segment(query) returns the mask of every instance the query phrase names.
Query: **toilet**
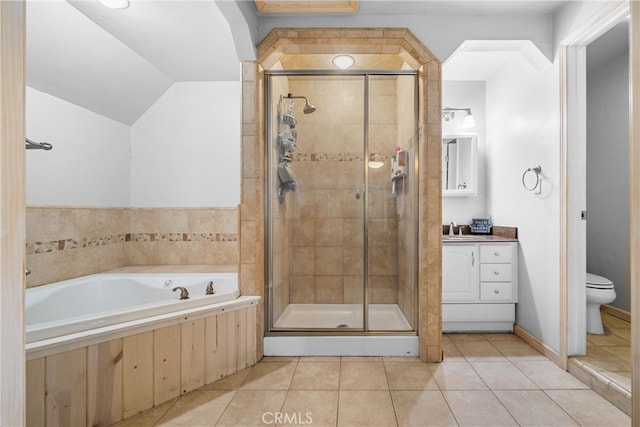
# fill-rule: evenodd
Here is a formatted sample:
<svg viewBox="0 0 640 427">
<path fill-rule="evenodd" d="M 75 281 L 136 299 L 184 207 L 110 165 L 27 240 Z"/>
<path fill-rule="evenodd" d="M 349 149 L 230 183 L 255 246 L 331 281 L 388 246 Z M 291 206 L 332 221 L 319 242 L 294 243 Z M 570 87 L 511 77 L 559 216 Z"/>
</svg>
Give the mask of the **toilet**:
<svg viewBox="0 0 640 427">
<path fill-rule="evenodd" d="M 587 323 L 587 333 L 603 335 L 604 333 L 600 311 L 600 305 L 610 303 L 615 300 L 616 295 L 613 283 L 609 279 L 590 273 L 586 273 L 586 297 L 587 307 L 586 311 Z"/>
</svg>

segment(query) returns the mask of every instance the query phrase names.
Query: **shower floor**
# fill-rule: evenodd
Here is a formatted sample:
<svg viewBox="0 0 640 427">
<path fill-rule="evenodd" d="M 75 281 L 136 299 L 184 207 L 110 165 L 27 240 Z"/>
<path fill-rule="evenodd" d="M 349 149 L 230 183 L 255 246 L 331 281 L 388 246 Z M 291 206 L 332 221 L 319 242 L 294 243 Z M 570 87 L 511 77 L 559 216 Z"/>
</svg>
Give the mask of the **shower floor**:
<svg viewBox="0 0 640 427">
<path fill-rule="evenodd" d="M 362 329 L 363 325 L 363 306 L 359 304 L 289 304 L 280 317 L 274 323 L 274 328 L 281 329 Z M 409 331 L 413 330 L 397 304 L 369 304 L 369 331 Z"/>
</svg>

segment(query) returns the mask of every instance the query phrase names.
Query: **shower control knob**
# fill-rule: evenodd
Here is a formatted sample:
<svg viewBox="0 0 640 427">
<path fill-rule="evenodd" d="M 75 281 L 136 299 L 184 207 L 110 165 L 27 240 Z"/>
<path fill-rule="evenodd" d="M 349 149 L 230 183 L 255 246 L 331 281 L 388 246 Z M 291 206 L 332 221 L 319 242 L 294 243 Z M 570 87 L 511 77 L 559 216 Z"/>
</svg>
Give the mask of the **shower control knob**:
<svg viewBox="0 0 640 427">
<path fill-rule="evenodd" d="M 357 188 L 355 194 L 356 201 L 357 200 L 359 200 L 361 196 L 361 192 L 359 188 Z"/>
</svg>

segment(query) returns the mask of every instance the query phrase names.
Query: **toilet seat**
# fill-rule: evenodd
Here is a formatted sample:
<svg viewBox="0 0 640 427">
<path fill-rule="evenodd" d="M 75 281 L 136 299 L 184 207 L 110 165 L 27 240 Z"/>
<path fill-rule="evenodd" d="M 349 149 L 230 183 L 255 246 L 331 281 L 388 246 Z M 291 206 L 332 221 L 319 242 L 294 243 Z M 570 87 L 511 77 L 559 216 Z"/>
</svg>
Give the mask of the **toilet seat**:
<svg viewBox="0 0 640 427">
<path fill-rule="evenodd" d="M 613 283 L 609 280 L 601 276 L 596 275 L 591 273 L 586 273 L 586 287 L 593 289 L 613 289 Z"/>
</svg>

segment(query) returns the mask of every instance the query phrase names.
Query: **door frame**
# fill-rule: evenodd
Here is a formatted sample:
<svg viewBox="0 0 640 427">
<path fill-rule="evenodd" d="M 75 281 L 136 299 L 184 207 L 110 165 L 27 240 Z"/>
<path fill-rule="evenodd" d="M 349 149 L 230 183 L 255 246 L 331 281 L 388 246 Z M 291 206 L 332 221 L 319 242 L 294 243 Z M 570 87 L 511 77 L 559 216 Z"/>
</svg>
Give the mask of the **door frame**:
<svg viewBox="0 0 640 427">
<path fill-rule="evenodd" d="M 567 368 L 569 355 L 586 352 L 586 292 L 584 284 L 586 277 L 586 254 L 581 248 L 586 248 L 586 226 L 579 214 L 586 206 L 586 46 L 629 15 L 630 33 L 630 182 L 630 264 L 632 363 L 632 396 L 640 396 L 640 261 L 640 169 L 640 53 L 640 2 L 636 1 L 608 3 L 584 25 L 561 42 L 559 48 L 561 109 L 560 220 L 560 357 L 562 368 Z M 640 399 L 632 399 L 632 425 L 640 425 Z"/>
</svg>

